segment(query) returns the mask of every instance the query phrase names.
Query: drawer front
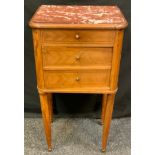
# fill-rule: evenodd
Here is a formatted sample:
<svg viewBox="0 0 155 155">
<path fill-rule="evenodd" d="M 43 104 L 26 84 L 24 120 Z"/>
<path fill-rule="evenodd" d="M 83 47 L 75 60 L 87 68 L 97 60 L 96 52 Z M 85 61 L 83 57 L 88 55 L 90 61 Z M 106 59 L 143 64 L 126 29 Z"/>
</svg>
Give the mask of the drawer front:
<svg viewBox="0 0 155 155">
<path fill-rule="evenodd" d="M 93 71 L 44 71 L 44 76 L 45 88 L 48 89 L 57 89 L 74 88 L 88 88 L 105 87 L 109 87 L 109 84 L 110 70 L 103 70 L 99 72 Z"/>
<path fill-rule="evenodd" d="M 115 35 L 115 31 L 113 30 L 61 30 L 57 29 L 57 30 L 46 29 L 41 31 L 42 43 L 70 43 L 68 42 L 77 43 L 89 43 L 104 42 L 113 43 L 114 41 Z"/>
<path fill-rule="evenodd" d="M 94 66 L 104 66 L 111 67 L 112 59 L 112 48 L 82 48 L 76 47 L 78 48 L 68 47 L 57 47 L 47 46 L 42 48 L 43 54 L 43 65 L 44 69 L 52 67 L 77 66 Z"/>
</svg>

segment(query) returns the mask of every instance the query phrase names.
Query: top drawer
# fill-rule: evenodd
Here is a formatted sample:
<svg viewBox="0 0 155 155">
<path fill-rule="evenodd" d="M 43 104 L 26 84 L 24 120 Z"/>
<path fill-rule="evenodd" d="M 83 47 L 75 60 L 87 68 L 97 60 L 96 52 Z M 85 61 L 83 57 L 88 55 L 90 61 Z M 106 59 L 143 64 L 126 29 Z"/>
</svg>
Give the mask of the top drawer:
<svg viewBox="0 0 155 155">
<path fill-rule="evenodd" d="M 113 44 L 115 36 L 115 30 L 77 30 L 66 30 L 60 29 L 62 30 L 56 29 L 44 29 L 46 30 L 42 30 L 41 33 L 42 43 L 97 43 L 102 42 L 111 43 Z"/>
</svg>

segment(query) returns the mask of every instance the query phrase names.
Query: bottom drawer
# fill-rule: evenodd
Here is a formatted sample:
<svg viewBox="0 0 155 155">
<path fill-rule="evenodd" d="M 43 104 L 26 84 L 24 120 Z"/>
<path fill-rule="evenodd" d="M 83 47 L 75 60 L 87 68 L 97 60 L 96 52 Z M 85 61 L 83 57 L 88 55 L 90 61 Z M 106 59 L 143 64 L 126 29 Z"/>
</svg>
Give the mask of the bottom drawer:
<svg viewBox="0 0 155 155">
<path fill-rule="evenodd" d="M 109 87 L 109 83 L 110 71 L 108 68 L 107 70 L 97 71 L 91 71 L 93 70 L 87 71 L 44 71 L 44 75 L 45 87 L 47 89 L 53 89 L 78 88 L 100 87 Z"/>
</svg>

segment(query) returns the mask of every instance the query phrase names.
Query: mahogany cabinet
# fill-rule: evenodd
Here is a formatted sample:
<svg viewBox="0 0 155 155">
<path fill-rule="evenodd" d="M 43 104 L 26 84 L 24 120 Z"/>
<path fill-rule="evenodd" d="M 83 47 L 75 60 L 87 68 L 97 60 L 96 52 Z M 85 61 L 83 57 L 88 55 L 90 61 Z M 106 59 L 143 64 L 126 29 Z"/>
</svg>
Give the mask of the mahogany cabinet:
<svg viewBox="0 0 155 155">
<path fill-rule="evenodd" d="M 119 8 L 116 6 L 68 6 L 46 5 L 42 5 L 38 9 L 30 21 L 29 24 L 32 29 L 33 37 L 37 82 L 38 90 L 40 97 L 41 106 L 46 138 L 48 146 L 48 151 L 52 150 L 52 134 L 51 125 L 53 113 L 52 94 L 55 93 L 86 93 L 103 94 L 102 105 L 102 115 L 101 117 L 103 125 L 102 146 L 102 151 L 106 150 L 107 141 L 110 128 L 110 124 L 112 116 L 115 95 L 117 91 L 117 87 L 122 47 L 124 30 L 127 25 L 127 22 Z"/>
</svg>

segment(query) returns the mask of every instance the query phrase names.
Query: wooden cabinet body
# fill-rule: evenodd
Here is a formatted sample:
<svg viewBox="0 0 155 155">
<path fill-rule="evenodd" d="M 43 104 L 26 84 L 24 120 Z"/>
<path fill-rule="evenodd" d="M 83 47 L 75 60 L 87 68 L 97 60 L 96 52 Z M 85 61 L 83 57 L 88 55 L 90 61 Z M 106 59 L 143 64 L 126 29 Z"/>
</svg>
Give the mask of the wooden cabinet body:
<svg viewBox="0 0 155 155">
<path fill-rule="evenodd" d="M 105 152 L 112 114 L 115 94 L 117 90 L 117 87 L 119 70 L 124 29 L 127 25 L 126 20 L 117 6 L 54 6 L 42 5 L 33 16 L 29 24 L 32 28 L 35 60 L 38 90 L 40 97 L 42 111 L 48 148 L 50 150 L 52 149 L 51 140 L 51 125 L 50 125 L 52 118 L 52 93 L 88 93 L 103 94 L 102 109 L 102 123 L 104 123 L 102 141 L 102 150 Z"/>
</svg>

